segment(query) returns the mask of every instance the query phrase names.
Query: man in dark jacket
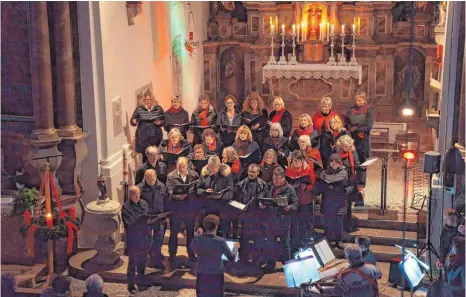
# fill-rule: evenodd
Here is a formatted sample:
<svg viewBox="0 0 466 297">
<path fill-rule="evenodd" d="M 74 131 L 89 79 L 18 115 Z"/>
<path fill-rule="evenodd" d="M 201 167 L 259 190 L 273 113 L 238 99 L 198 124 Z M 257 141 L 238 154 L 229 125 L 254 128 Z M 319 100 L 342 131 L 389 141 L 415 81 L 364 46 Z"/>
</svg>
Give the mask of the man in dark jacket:
<svg viewBox="0 0 466 297">
<path fill-rule="evenodd" d="M 235 196 L 235 200 L 247 206 L 243 211 L 237 211 L 239 220 L 239 224 L 238 228 L 241 236 L 242 248 L 240 251 L 240 260 L 246 264 L 255 261 L 260 251 L 253 243 L 264 236 L 264 229 L 261 225 L 262 221 L 259 215 L 258 202 L 257 198 L 262 194 L 267 184 L 262 179 L 258 178 L 260 167 L 256 164 L 252 164 L 248 166 L 248 177 L 242 180 L 236 187 Z"/>
<path fill-rule="evenodd" d="M 234 184 L 232 175 L 231 174 L 231 170 L 229 166 L 221 163 L 218 156 L 214 155 L 214 156 L 209 157 L 208 164 L 202 169 L 197 193 L 200 197 L 199 202 L 202 202 L 202 217 L 211 213 L 215 214 L 221 218 L 220 226 L 224 236 L 228 235 L 231 231 L 231 220 L 232 218 L 228 213 L 231 207 L 227 205 L 227 202 L 233 199 Z"/>
<path fill-rule="evenodd" d="M 159 162 L 159 149 L 155 146 L 150 146 L 146 149 L 145 153 L 147 157 L 147 161 L 138 168 L 135 175 L 135 185 L 136 185 L 142 182 L 144 177 L 145 171 L 149 169 L 152 169 L 156 171 L 158 179 L 165 184 L 167 179 L 168 172 L 167 167 L 163 162 Z"/>
<path fill-rule="evenodd" d="M 356 237 L 355 242 L 361 249 L 364 262 L 364 263 L 368 263 L 373 265 L 376 266 L 376 262 L 377 262 L 376 258 L 373 252 L 370 250 L 371 240 L 368 236 L 360 236 Z"/>
<path fill-rule="evenodd" d="M 187 238 L 188 256 L 192 259 L 194 255 L 189 247 L 194 235 L 194 225 L 196 212 L 191 209 L 191 206 L 194 202 L 194 190 L 195 186 L 192 186 L 189 193 L 178 195 L 173 195 L 173 190 L 176 185 L 190 184 L 199 180 L 198 174 L 192 170 L 188 170 L 188 159 L 185 157 L 178 158 L 175 170 L 169 173 L 167 181 L 167 186 L 170 199 L 169 198 L 168 209 L 172 212 L 170 220 L 170 229 L 169 248 L 170 260 L 173 261 L 176 257 L 178 245 L 178 234 L 181 230 L 181 223 L 185 221 Z"/>
<path fill-rule="evenodd" d="M 149 250 L 149 238 L 151 231 L 150 226 L 146 225 L 146 221 L 142 217 L 149 215 L 150 210 L 148 203 L 140 198 L 140 189 L 136 185 L 129 188 L 129 199 L 124 203 L 122 211 L 122 217 L 126 227 L 126 241 L 128 252 L 128 261 L 129 261 L 127 270 L 128 286 L 128 291 L 131 292 L 137 290 L 135 285 L 136 277 L 136 270 L 138 274 L 138 278 L 143 278 L 144 274 L 148 250 Z"/>
<path fill-rule="evenodd" d="M 157 179 L 156 170 L 150 169 L 145 172 L 143 183 L 138 184 L 141 195 L 141 199 L 146 201 L 149 206 L 149 210 L 150 214 L 156 215 L 164 212 L 165 205 L 168 201 L 168 192 L 166 186 Z M 159 222 L 161 223 L 152 225 L 151 249 L 150 254 L 151 262 L 150 260 L 151 266 L 164 269 L 165 267 L 162 263 L 164 258 L 161 252 L 161 248 L 163 244 L 164 222 Z"/>
<path fill-rule="evenodd" d="M 455 209 L 448 208 L 444 211 L 443 218 L 444 224 L 441 232 L 440 239 L 440 245 L 439 262 L 444 263 L 446 258 L 450 251 L 451 246 L 453 239 L 458 233 L 458 219 Z"/>
<path fill-rule="evenodd" d="M 283 263 L 291 258 L 290 230 L 291 224 L 291 214 L 297 211 L 299 203 L 298 198 L 294 189 L 285 179 L 285 170 L 281 167 L 276 167 L 273 173 L 272 184 L 268 184 L 259 198 L 269 198 L 288 197 L 288 204 L 286 207 L 266 206 L 259 200 L 259 207 L 262 211 L 260 216 L 263 217 L 266 230 L 266 244 L 264 245 L 266 260 L 265 271 L 273 271 L 275 267 L 275 258 L 280 257 Z"/>
</svg>

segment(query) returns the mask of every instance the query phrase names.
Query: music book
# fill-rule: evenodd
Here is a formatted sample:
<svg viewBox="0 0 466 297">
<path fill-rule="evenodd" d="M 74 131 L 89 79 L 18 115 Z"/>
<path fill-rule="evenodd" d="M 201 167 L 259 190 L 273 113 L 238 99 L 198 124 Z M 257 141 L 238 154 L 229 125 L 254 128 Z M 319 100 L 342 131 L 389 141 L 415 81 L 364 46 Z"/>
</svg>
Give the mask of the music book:
<svg viewBox="0 0 466 297">
<path fill-rule="evenodd" d="M 411 288 L 413 288 L 419 285 L 419 284 L 422 280 L 425 274 L 424 274 L 419 265 L 417 260 L 412 256 L 411 255 L 407 255 L 402 262 L 399 263 L 399 267 L 401 271 L 405 277 L 408 281 Z"/>
<path fill-rule="evenodd" d="M 252 159 L 257 158 L 257 157 L 261 150 L 257 149 L 251 153 L 248 154 L 244 156 L 240 156 L 237 158 L 239 158 L 241 162 L 250 163 L 252 163 Z"/>
<path fill-rule="evenodd" d="M 370 158 L 365 161 L 365 162 L 358 166 L 361 167 L 365 167 L 370 165 L 376 162 L 378 158 L 379 157 L 372 157 L 374 158 Z"/>
<path fill-rule="evenodd" d="M 220 196 L 222 195 L 232 187 L 230 186 L 218 192 L 209 192 L 205 191 L 204 190 L 203 195 L 208 196 Z"/>
<path fill-rule="evenodd" d="M 156 214 L 144 215 L 139 217 L 138 220 L 141 222 L 146 224 L 147 225 L 153 225 L 162 220 L 168 217 L 173 212 L 169 211 L 171 212 L 166 212 L 155 215 Z"/>
<path fill-rule="evenodd" d="M 311 184 L 310 176 L 308 175 L 304 175 L 306 176 L 296 177 L 285 176 L 287 181 L 290 183 L 294 184 L 295 183 L 302 183 Z"/>
<path fill-rule="evenodd" d="M 252 124 L 253 123 L 262 117 L 262 114 L 261 114 L 259 115 L 258 115 L 255 117 L 251 119 L 241 116 L 240 117 L 245 120 L 246 120 L 248 124 Z"/>
<path fill-rule="evenodd" d="M 336 258 L 327 240 L 326 239 L 322 239 L 313 245 L 312 248 L 313 249 L 317 259 L 322 266 L 324 266 L 329 262 Z"/>
<path fill-rule="evenodd" d="M 214 128 L 216 126 L 214 125 L 209 125 L 207 126 L 192 126 L 193 128 L 200 129 Z"/>
<path fill-rule="evenodd" d="M 235 241 L 236 242 L 238 241 L 233 240 L 226 240 L 226 242 L 231 251 L 233 251 Z M 238 251 L 234 260 L 234 262 L 237 262 L 239 259 L 239 253 Z M 221 259 L 225 261 L 228 261 L 227 257 L 224 255 L 223 254 Z"/>
<path fill-rule="evenodd" d="M 190 123 L 185 123 L 181 124 L 166 124 L 168 125 L 176 127 L 181 127 L 186 126 L 192 124 Z"/>
<path fill-rule="evenodd" d="M 310 254 L 309 256 L 284 262 L 283 270 L 284 272 L 286 283 L 288 288 L 300 287 L 301 284 L 311 281 L 312 282 L 316 281 L 320 279 L 319 272 L 318 273 L 319 264 L 315 258 Z"/>
<path fill-rule="evenodd" d="M 162 160 L 168 164 L 176 163 L 177 159 L 182 156 L 186 156 L 190 153 L 189 152 L 190 147 L 188 145 L 187 147 L 183 149 L 179 152 L 178 153 L 162 152 Z"/>
<path fill-rule="evenodd" d="M 242 211 L 244 211 L 246 209 L 247 205 L 237 201 L 233 200 L 232 200 L 228 202 L 229 205 L 234 207 Z"/>
<path fill-rule="evenodd" d="M 288 206 L 288 198 L 286 197 L 277 197 L 273 198 L 260 198 L 260 201 L 263 205 L 270 206 L 280 207 L 284 207 Z"/>
<path fill-rule="evenodd" d="M 200 170 L 201 169 L 205 166 L 206 166 L 208 162 L 208 158 L 205 159 L 207 160 L 191 160 L 191 161 L 196 168 L 196 170 Z"/>
<path fill-rule="evenodd" d="M 164 117 L 164 114 L 158 115 L 153 114 L 149 113 L 150 114 L 145 114 L 142 116 L 140 118 L 141 121 L 154 121 L 160 118 Z"/>
<path fill-rule="evenodd" d="M 192 193 L 195 189 L 195 187 L 197 184 L 199 180 L 196 180 L 188 184 L 176 184 L 173 188 L 173 195 L 180 195 Z"/>
</svg>

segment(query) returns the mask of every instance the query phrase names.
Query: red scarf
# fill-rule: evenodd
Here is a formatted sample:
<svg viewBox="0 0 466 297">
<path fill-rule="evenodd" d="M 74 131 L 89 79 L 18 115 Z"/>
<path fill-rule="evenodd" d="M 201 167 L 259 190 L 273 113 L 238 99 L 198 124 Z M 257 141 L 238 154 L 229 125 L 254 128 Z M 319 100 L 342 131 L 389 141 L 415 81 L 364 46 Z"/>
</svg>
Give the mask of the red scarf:
<svg viewBox="0 0 466 297">
<path fill-rule="evenodd" d="M 231 169 L 232 173 L 236 174 L 240 172 L 240 163 L 239 159 L 235 159 L 232 164 Z"/>
<path fill-rule="evenodd" d="M 215 151 L 216 149 L 216 140 L 215 137 L 211 145 L 207 145 L 209 151 Z"/>
<path fill-rule="evenodd" d="M 321 156 L 320 151 L 316 148 L 312 148 L 311 146 L 307 146 L 306 148 L 305 155 L 307 159 L 311 159 L 318 163 L 319 167 L 323 168 L 323 165 Z M 313 161 L 308 162 L 313 169 L 314 167 Z"/>
<path fill-rule="evenodd" d="M 333 134 L 334 138 L 335 137 L 339 136 L 340 132 L 339 131 L 335 131 L 334 129 Z"/>
<path fill-rule="evenodd" d="M 178 142 L 178 146 L 174 147 L 171 142 L 170 140 L 167 145 L 167 152 L 171 153 L 175 153 L 175 154 L 179 152 L 180 152 L 181 146 L 181 142 Z"/>
<path fill-rule="evenodd" d="M 175 108 L 172 106 L 171 106 L 168 111 L 169 112 L 173 113 L 177 113 L 181 112 L 183 108 L 180 106 L 179 108 Z"/>
<path fill-rule="evenodd" d="M 276 123 L 280 121 L 285 111 L 283 108 L 281 110 L 277 112 L 278 111 L 275 111 L 275 115 L 273 117 L 271 121 L 272 123 Z"/>
<path fill-rule="evenodd" d="M 304 130 L 300 127 L 302 126 L 298 126 L 298 128 L 296 129 L 298 136 L 306 135 L 310 135 L 313 131 L 313 129 L 312 125 L 310 125 L 305 129 Z"/>
<path fill-rule="evenodd" d="M 355 169 L 353 153 L 351 152 L 340 152 L 340 156 L 342 163 L 344 159 L 348 158 L 348 159 L 350 163 L 350 167 L 351 171 L 350 170 L 351 175 L 354 175 L 355 173 Z"/>
<path fill-rule="evenodd" d="M 209 109 L 209 108 L 206 109 L 202 111 L 199 111 L 199 112 L 198 116 L 199 114 L 200 124 L 202 126 L 208 126 L 208 122 L 207 117 Z"/>
<path fill-rule="evenodd" d="M 238 149 L 238 156 L 244 156 L 247 148 L 248 148 L 249 142 L 247 141 L 242 141 L 240 140 L 236 142 Z"/>
</svg>

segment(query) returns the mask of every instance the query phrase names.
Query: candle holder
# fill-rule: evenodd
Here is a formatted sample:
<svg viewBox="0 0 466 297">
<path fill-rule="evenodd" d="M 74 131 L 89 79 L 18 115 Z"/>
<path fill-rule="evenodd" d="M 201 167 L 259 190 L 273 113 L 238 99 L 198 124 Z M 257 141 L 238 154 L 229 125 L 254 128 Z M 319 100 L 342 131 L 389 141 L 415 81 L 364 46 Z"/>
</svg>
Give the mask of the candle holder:
<svg viewBox="0 0 466 297">
<path fill-rule="evenodd" d="M 334 46 L 335 48 L 334 42 L 334 38 L 335 34 L 333 33 L 331 33 L 330 36 L 331 42 L 330 46 L 331 50 L 331 54 L 327 63 L 328 65 L 332 65 L 333 66 L 337 65 L 337 63 L 334 54 Z"/>
<path fill-rule="evenodd" d="M 342 30 L 341 37 L 341 57 L 338 62 L 337 65 L 341 66 L 345 66 L 349 64 L 346 62 L 346 58 L 344 50 L 345 46 L 344 40 L 345 36 L 345 34 Z"/>
<path fill-rule="evenodd" d="M 354 31 L 352 34 L 353 38 L 352 49 L 352 57 L 351 57 L 349 65 L 355 66 L 358 65 L 355 55 L 355 51 L 356 47 L 355 38 L 356 34 Z"/>
<path fill-rule="evenodd" d="M 285 45 L 284 41 L 285 33 L 283 32 L 281 33 L 282 39 L 281 47 L 282 49 L 282 55 L 280 56 L 280 60 L 278 61 L 278 65 L 287 65 L 288 63 L 284 54 Z"/>
<path fill-rule="evenodd" d="M 295 40 L 296 34 L 294 31 L 292 34 L 292 38 L 293 42 L 292 47 L 293 50 L 292 55 L 289 62 L 287 63 L 290 65 L 297 65 L 298 63 L 296 55 L 296 50 L 295 52 L 296 46 Z"/>
<path fill-rule="evenodd" d="M 277 63 L 277 62 L 274 55 L 274 34 L 273 29 L 270 33 L 271 37 L 271 54 L 267 63 L 269 65 L 276 65 Z"/>
</svg>

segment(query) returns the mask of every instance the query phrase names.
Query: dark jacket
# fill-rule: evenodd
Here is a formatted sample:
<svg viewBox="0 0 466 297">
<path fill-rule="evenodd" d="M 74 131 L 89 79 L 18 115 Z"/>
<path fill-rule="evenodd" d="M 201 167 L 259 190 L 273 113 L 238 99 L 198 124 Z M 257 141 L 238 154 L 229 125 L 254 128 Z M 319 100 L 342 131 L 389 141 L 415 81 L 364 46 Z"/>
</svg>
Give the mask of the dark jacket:
<svg viewBox="0 0 466 297">
<path fill-rule="evenodd" d="M 168 193 L 167 188 L 164 184 L 157 180 L 155 184 L 151 186 L 144 181 L 137 185 L 140 189 L 140 198 L 148 203 L 151 214 L 158 214 L 164 212 L 165 206 L 167 202 L 168 197 Z"/>
<path fill-rule="evenodd" d="M 188 112 L 183 108 L 180 108 L 182 109 L 178 112 L 173 111 L 172 109 L 168 109 L 165 113 L 165 126 L 164 128 L 167 133 L 173 128 L 179 128 L 185 140 L 187 136 L 186 133 L 189 130 L 189 122 L 190 124 Z M 178 126 L 176 125 L 181 125 L 183 124 L 188 124 L 188 125 Z"/>
<path fill-rule="evenodd" d="M 316 180 L 313 168 L 309 166 L 299 171 L 291 167 L 286 168 L 286 176 L 294 181 L 289 181 L 290 185 L 294 187 L 298 197 L 299 201 L 299 205 L 308 205 L 312 203 L 314 197 L 311 192 L 313 185 Z M 303 182 L 299 178 L 302 177 L 309 177 L 309 183 Z"/>
<path fill-rule="evenodd" d="M 243 111 L 242 116 L 243 117 L 242 124 L 246 125 L 250 128 L 255 125 L 257 124 L 261 125 L 255 130 L 251 130 L 253 136 L 253 140 L 257 142 L 258 143 L 263 143 L 263 141 L 267 136 L 268 124 L 267 126 L 268 117 L 268 113 L 266 109 L 263 109 L 260 115 L 253 115 L 246 111 Z M 249 120 L 253 120 L 252 122 Z"/>
<path fill-rule="evenodd" d="M 260 175 L 259 175 L 261 179 L 265 181 L 266 183 L 270 183 L 272 181 L 273 171 L 276 167 L 281 166 L 277 164 L 272 165 L 268 165 L 264 163 L 261 163 L 260 167 L 261 169 Z"/>
<path fill-rule="evenodd" d="M 288 146 L 289 146 L 289 150 L 291 151 L 300 150 L 298 142 L 300 136 L 298 133 L 297 129 L 295 129 L 291 135 Z M 312 144 L 312 141 L 316 141 L 318 139 L 318 135 L 317 131 L 313 130 L 312 131 L 310 134 L 306 134 L 310 137 Z"/>
<path fill-rule="evenodd" d="M 268 149 L 274 149 L 277 155 L 277 160 L 278 164 L 284 167 L 287 166 L 287 158 L 289 154 L 288 141 L 289 140 L 285 137 L 281 137 L 276 145 L 273 142 L 272 137 L 266 137 L 264 141 L 263 146 L 262 144 L 263 150 L 261 150 L 265 153 Z"/>
<path fill-rule="evenodd" d="M 292 126 L 292 116 L 290 112 L 286 110 L 285 110 L 279 122 L 283 131 L 283 136 L 287 138 L 289 138 L 291 132 Z M 274 109 L 269 115 L 269 121 L 271 121 L 277 112 Z"/>
<path fill-rule="evenodd" d="M 205 142 L 206 141 L 202 141 L 202 145 L 204 149 L 206 155 L 218 155 L 220 158 L 223 150 L 223 144 L 220 138 L 217 138 L 216 141 L 216 145 L 214 150 L 210 150 L 208 146 Z"/>
<path fill-rule="evenodd" d="M 225 164 L 222 164 L 218 173 L 214 175 L 210 175 L 206 165 L 202 170 L 200 177 L 200 182 L 197 190 L 197 194 L 202 196 L 205 195 L 205 191 L 210 188 L 215 192 L 219 192 L 229 187 L 229 190 L 225 191 L 220 197 L 212 197 L 215 199 L 221 199 L 227 201 L 233 199 L 234 185 L 233 178 L 231 174 L 231 170 L 229 166 Z"/>
<path fill-rule="evenodd" d="M 202 126 L 201 121 L 199 107 L 197 107 L 193 112 L 191 116 L 191 129 L 193 129 L 193 138 L 194 136 L 193 142 L 194 144 L 198 144 L 202 142 L 202 137 L 203 129 L 197 128 L 194 127 L 197 126 Z M 206 120 L 207 118 L 207 126 L 211 126 L 216 124 L 217 116 L 216 110 L 210 105 L 209 104 Z"/>
<path fill-rule="evenodd" d="M 347 171 L 342 168 L 336 171 L 331 169 L 327 169 L 321 172 L 321 175 L 314 186 L 312 192 L 315 194 L 323 193 L 322 207 L 324 212 L 325 217 L 329 216 L 342 215 L 346 214 L 347 201 L 346 196 L 353 190 L 353 186 L 348 186 L 348 176 Z"/>
<path fill-rule="evenodd" d="M 258 178 L 251 180 L 247 177 L 240 182 L 236 186 L 235 196 L 234 200 L 235 200 L 244 204 L 248 204 L 252 199 L 255 199 L 262 194 L 267 184 L 262 179 Z M 258 204 L 256 199 L 256 203 L 253 204 L 257 205 Z"/>
<path fill-rule="evenodd" d="M 168 171 L 167 167 L 164 162 L 158 161 L 155 167 L 153 167 L 150 163 L 146 162 L 139 167 L 136 171 L 135 178 L 135 183 L 136 185 L 142 182 L 143 181 L 145 172 L 149 169 L 153 169 L 156 171 L 157 175 L 157 179 L 161 181 L 162 183 L 166 183 L 167 179 Z"/>
<path fill-rule="evenodd" d="M 136 133 L 136 144 L 135 148 L 136 152 L 140 153 L 144 153 L 147 147 L 153 145 L 158 146 L 160 142 L 163 138 L 162 127 L 164 123 L 164 110 L 158 105 L 153 107 L 149 110 L 143 105 L 137 107 L 134 111 L 129 123 L 133 126 L 137 126 Z M 158 120 L 162 121 L 160 126 L 155 125 L 154 122 Z M 135 118 L 137 120 L 137 124 L 132 123 Z M 162 116 L 155 119 L 153 118 L 156 116 Z"/>
<path fill-rule="evenodd" d="M 248 166 L 253 163 L 258 164 L 261 162 L 262 157 L 260 148 L 256 141 L 249 142 L 242 142 L 238 145 L 237 141 L 231 146 L 235 149 L 240 159 L 242 170 L 241 175 L 240 173 L 241 180 L 247 176 Z M 253 154 L 247 158 L 240 158 L 249 154 Z"/>
<path fill-rule="evenodd" d="M 187 140 L 184 139 L 180 141 L 179 157 L 180 156 L 188 156 L 191 152 L 191 147 Z M 169 141 L 168 139 L 164 139 L 160 144 L 159 149 L 159 153 L 161 154 L 164 152 L 168 152 L 169 148 L 168 147 Z M 169 172 L 171 172 L 176 166 L 176 160 L 163 160 L 163 162 L 167 165 L 168 171 Z"/>
<path fill-rule="evenodd" d="M 230 124 L 226 109 L 219 113 L 216 124 L 220 132 L 221 139 L 224 147 L 232 145 L 235 139 L 236 133 L 238 129 L 242 123 L 241 112 L 238 110 L 235 111 L 235 115 L 231 125 Z"/>
<path fill-rule="evenodd" d="M 129 253 L 135 252 L 139 252 L 148 248 L 149 243 L 148 238 L 151 232 L 151 228 L 145 224 L 145 220 L 141 220 L 141 216 L 145 216 L 149 215 L 150 211 L 148 203 L 144 200 L 140 199 L 138 203 L 136 204 L 131 201 L 129 198 L 124 204 L 122 210 L 122 215 L 123 221 L 126 227 L 126 240 L 127 248 Z"/>
<path fill-rule="evenodd" d="M 299 205 L 299 201 L 295 191 L 293 187 L 287 182 L 285 182 L 285 184 L 281 187 L 276 195 L 275 194 L 276 187 L 272 184 L 267 184 L 264 190 L 260 196 L 262 198 L 266 198 L 287 197 L 288 199 L 288 206 L 290 206 L 290 214 L 296 211 L 297 211 Z M 283 211 L 281 214 L 285 214 Z"/>
<path fill-rule="evenodd" d="M 359 170 L 358 165 L 359 167 L 360 163 L 356 149 L 355 151 L 352 151 L 353 160 L 354 164 L 354 171 L 352 171 L 351 167 L 351 163 L 348 157 L 342 158 L 341 160 L 344 167 L 345 167 L 348 174 L 349 182 L 353 185 L 360 184 Z"/>
<path fill-rule="evenodd" d="M 367 158 L 369 158 L 371 154 L 370 149 L 370 131 L 372 130 L 374 122 L 373 107 L 367 104 L 360 107 L 355 105 L 351 106 L 346 115 L 348 120 L 348 130 L 350 131 L 351 127 L 356 127 L 356 130 L 350 133 L 352 137 L 355 141 L 355 146 L 358 152 L 359 157 L 361 162 L 365 162 Z"/>
<path fill-rule="evenodd" d="M 450 251 L 452 242 L 453 242 L 453 238 L 457 235 L 458 231 L 458 229 L 459 228 L 446 225 L 444 225 L 441 232 L 440 239 L 440 247 L 439 260 L 443 263 L 445 262 L 445 258 L 446 258 Z"/>
<path fill-rule="evenodd" d="M 319 139 L 319 149 L 323 162 L 324 169 L 325 168 L 327 168 L 328 164 L 328 159 L 332 153 L 336 152 L 335 147 L 336 142 L 338 138 L 344 135 L 348 135 L 348 131 L 347 130 L 343 130 L 336 134 L 335 134 L 331 131 L 324 131 L 320 134 Z"/>
<path fill-rule="evenodd" d="M 170 199 L 171 200 L 177 201 L 179 199 L 179 195 L 173 195 L 173 189 L 175 185 L 182 184 L 189 184 L 197 180 L 199 180 L 199 176 L 197 172 L 192 170 L 188 170 L 187 175 L 186 181 L 184 182 L 182 178 L 176 169 L 171 172 L 170 172 L 168 176 L 166 185 Z"/>
<path fill-rule="evenodd" d="M 375 256 L 373 252 L 369 249 L 366 250 L 362 252 L 362 256 L 364 261 L 364 263 L 368 263 L 373 265 L 376 266 L 377 261 Z"/>
</svg>

